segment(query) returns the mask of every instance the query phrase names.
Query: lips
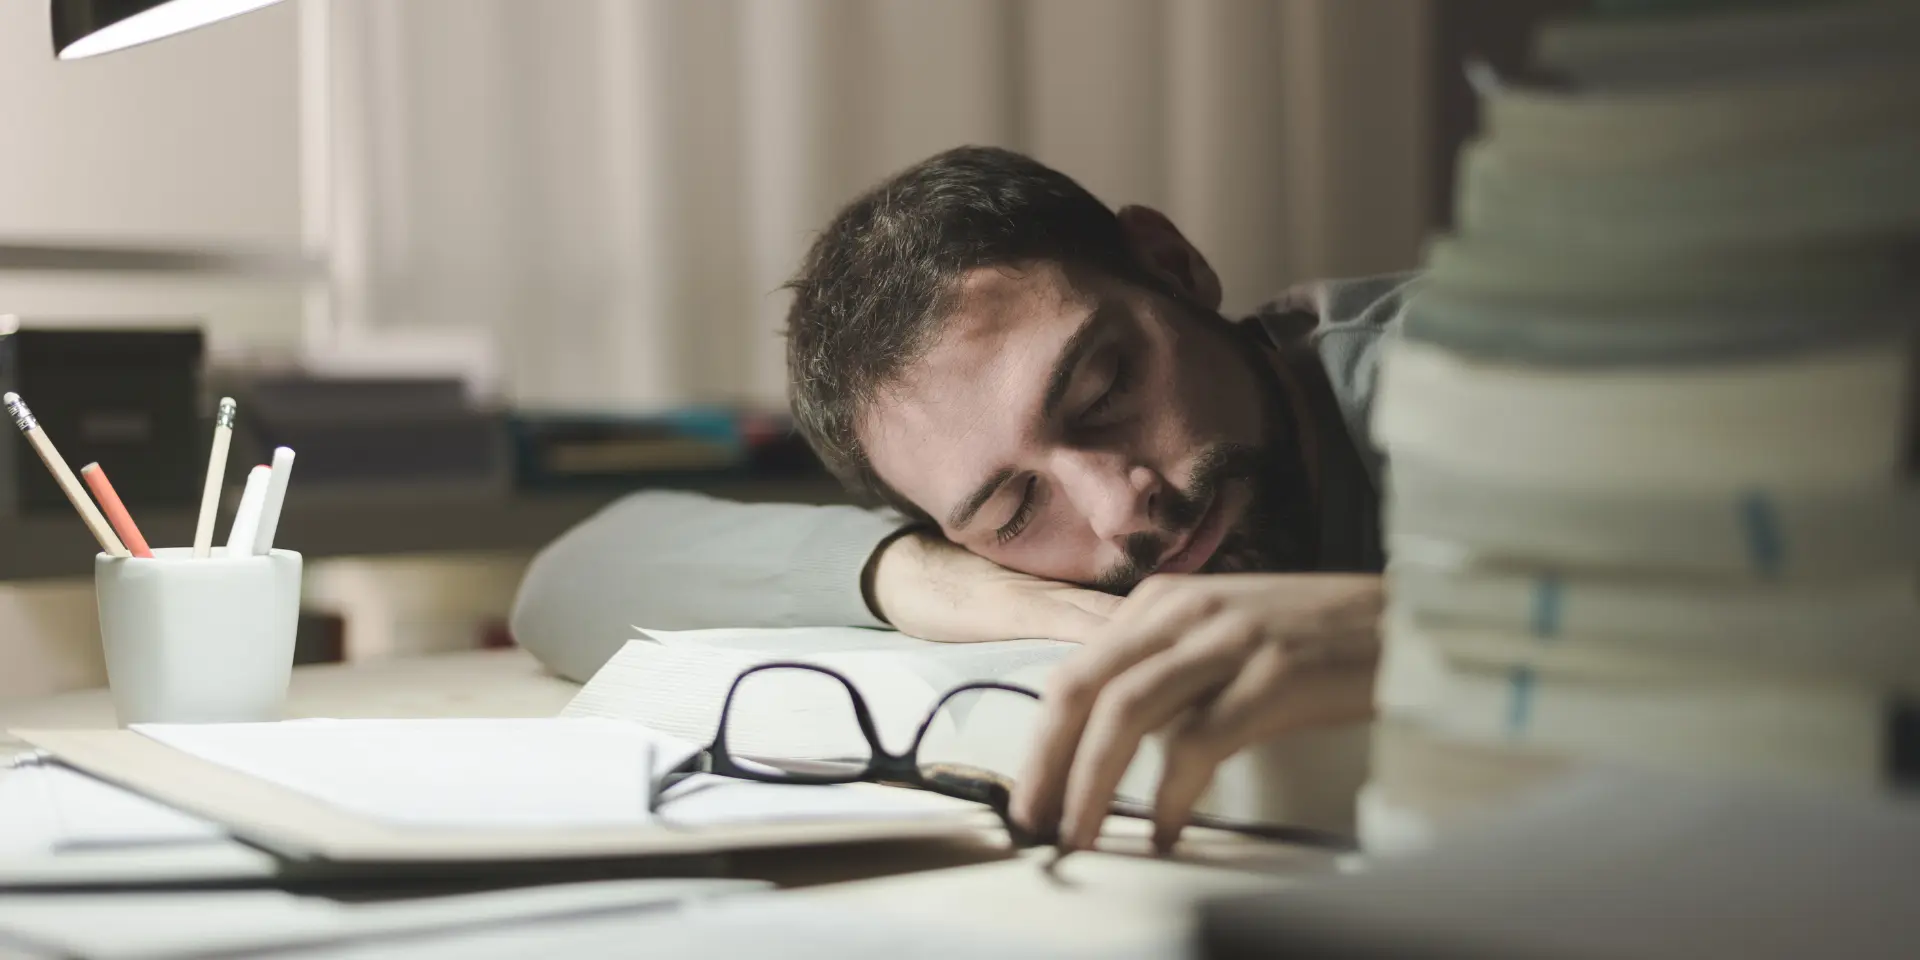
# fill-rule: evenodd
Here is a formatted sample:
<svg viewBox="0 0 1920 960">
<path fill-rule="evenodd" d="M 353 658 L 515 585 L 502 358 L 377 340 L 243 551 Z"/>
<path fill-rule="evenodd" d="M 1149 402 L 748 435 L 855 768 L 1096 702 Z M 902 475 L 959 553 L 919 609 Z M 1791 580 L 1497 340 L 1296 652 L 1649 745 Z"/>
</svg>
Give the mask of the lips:
<svg viewBox="0 0 1920 960">
<path fill-rule="evenodd" d="M 1217 494 L 1193 529 L 1171 547 L 1168 553 L 1163 556 L 1156 568 L 1157 573 L 1190 573 L 1202 568 L 1218 549 L 1228 530 L 1228 517 L 1232 511 L 1228 501 L 1232 498 L 1229 490 Z"/>
</svg>

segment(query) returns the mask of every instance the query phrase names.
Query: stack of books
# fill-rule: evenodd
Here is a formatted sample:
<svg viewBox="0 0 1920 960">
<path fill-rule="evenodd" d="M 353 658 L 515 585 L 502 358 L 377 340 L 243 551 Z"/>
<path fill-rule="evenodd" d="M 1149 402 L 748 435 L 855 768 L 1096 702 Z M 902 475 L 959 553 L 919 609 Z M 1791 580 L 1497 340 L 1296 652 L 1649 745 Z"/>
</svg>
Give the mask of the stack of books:
<svg viewBox="0 0 1920 960">
<path fill-rule="evenodd" d="M 1456 232 L 1434 240 L 1402 333 L 1384 357 L 1372 429 L 1391 462 L 1386 510 L 1391 563 L 1374 775 L 1362 798 L 1362 831 L 1376 848 L 1406 847 L 1578 764 L 1612 762 L 1877 790 L 1920 780 L 1920 237 L 1920 3 L 1733 4 L 1634 3 L 1547 28 L 1534 42 L 1536 77 L 1479 76 L 1485 129 L 1461 156 Z"/>
</svg>

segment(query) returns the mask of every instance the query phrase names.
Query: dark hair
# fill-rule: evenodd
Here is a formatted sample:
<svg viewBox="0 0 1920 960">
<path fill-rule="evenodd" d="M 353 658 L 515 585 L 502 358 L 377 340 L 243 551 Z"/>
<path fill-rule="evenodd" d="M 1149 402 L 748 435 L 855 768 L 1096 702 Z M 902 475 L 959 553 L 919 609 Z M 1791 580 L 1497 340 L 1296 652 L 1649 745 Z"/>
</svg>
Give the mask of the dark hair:
<svg viewBox="0 0 1920 960">
<path fill-rule="evenodd" d="M 799 430 L 830 470 L 854 492 L 879 499 L 926 523 L 930 518 L 887 486 L 873 470 L 857 434 L 857 424 L 877 395 L 929 348 L 965 274 L 980 267 L 1044 260 L 1144 281 L 1115 213 L 1071 178 L 1021 154 L 999 148 L 964 147 L 948 150 L 901 172 L 845 206 L 815 240 L 788 288 L 794 293 L 787 324 L 791 406 Z"/>
</svg>

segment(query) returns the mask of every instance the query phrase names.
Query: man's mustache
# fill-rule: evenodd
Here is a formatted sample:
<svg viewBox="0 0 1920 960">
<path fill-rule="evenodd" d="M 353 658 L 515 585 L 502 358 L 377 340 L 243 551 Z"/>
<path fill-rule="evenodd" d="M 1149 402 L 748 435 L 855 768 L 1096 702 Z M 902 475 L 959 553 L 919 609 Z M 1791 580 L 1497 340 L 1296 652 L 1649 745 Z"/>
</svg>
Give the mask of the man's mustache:
<svg viewBox="0 0 1920 960">
<path fill-rule="evenodd" d="M 1125 558 L 1091 585 L 1095 589 L 1122 596 L 1153 572 L 1166 549 L 1179 537 L 1197 526 L 1224 486 L 1235 480 L 1257 481 L 1261 473 L 1262 453 L 1256 448 L 1241 444 L 1222 443 L 1209 448 L 1196 460 L 1186 491 L 1170 487 L 1162 497 L 1157 523 L 1165 532 L 1138 532 L 1127 537 L 1123 547 Z"/>
</svg>

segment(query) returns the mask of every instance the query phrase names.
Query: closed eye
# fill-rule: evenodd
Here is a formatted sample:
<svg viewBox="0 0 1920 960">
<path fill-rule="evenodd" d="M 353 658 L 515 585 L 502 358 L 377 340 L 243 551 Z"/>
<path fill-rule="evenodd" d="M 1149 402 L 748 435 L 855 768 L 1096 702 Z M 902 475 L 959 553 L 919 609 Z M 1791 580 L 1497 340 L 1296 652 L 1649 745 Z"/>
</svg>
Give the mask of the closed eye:
<svg viewBox="0 0 1920 960">
<path fill-rule="evenodd" d="M 1002 526 L 996 530 L 995 536 L 998 543 L 1005 544 L 1018 537 L 1032 520 L 1036 507 L 1035 497 L 1037 478 L 1029 477 L 1022 493 L 1022 499 L 1013 516 Z"/>
<path fill-rule="evenodd" d="M 1124 397 L 1131 384 L 1131 368 L 1124 353 L 1116 356 L 1114 374 L 1106 390 L 1094 401 L 1086 407 L 1082 414 L 1082 420 L 1097 420 L 1111 409 L 1118 400 Z"/>
</svg>

